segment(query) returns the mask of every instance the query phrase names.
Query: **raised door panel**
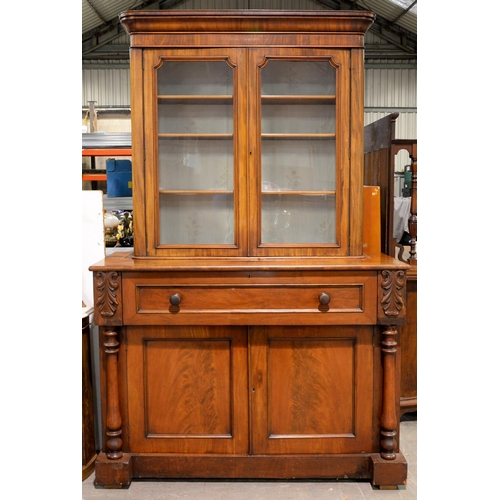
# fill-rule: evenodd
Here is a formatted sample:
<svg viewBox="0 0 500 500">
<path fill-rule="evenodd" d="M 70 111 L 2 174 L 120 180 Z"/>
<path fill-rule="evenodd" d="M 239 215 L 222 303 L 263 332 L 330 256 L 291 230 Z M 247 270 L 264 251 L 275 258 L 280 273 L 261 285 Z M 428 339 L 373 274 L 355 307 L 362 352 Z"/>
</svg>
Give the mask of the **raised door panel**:
<svg viewBox="0 0 500 500">
<path fill-rule="evenodd" d="M 248 419 L 246 354 L 247 350 L 247 335 L 245 327 L 131 327 L 127 328 L 128 342 L 128 368 L 130 431 L 130 446 L 132 452 L 217 453 L 245 453 L 248 447 L 247 438 Z"/>
<path fill-rule="evenodd" d="M 303 454 L 367 452 L 372 451 L 373 365 L 372 327 L 329 326 L 317 327 L 291 327 L 254 327 L 250 333 L 252 448 L 252 454 L 282 454 L 299 453 Z"/>
<path fill-rule="evenodd" d="M 246 205 L 246 118 L 247 112 L 246 89 L 246 51 L 239 49 L 176 49 L 147 51 L 144 56 L 145 122 L 145 191 L 147 239 L 147 251 L 150 256 L 239 256 L 247 253 L 247 239 L 244 225 Z"/>
</svg>

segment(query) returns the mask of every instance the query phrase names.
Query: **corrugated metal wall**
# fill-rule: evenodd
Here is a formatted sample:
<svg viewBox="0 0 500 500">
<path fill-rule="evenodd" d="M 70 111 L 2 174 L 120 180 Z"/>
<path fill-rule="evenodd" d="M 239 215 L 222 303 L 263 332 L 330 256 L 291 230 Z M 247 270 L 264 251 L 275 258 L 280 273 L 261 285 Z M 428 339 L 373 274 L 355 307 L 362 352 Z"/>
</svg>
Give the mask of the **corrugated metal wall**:
<svg viewBox="0 0 500 500">
<path fill-rule="evenodd" d="M 397 123 L 396 132 L 397 138 L 412 139 L 417 137 L 416 69 L 366 69 L 365 74 L 365 124 L 369 124 L 382 117 L 395 111 L 400 113 Z M 128 69 L 83 69 L 82 74 L 82 108 L 88 108 L 88 101 L 96 101 L 96 107 L 130 107 L 130 78 Z"/>
<path fill-rule="evenodd" d="M 130 73 L 129 69 L 112 69 L 84 69 L 82 71 L 82 107 L 88 108 L 88 101 L 96 101 L 96 106 L 109 107 L 130 107 Z"/>
<path fill-rule="evenodd" d="M 413 139 L 417 137 L 417 69 L 391 69 L 386 66 L 380 69 L 370 68 L 365 70 L 365 124 L 369 124 L 376 120 L 393 112 L 399 112 L 400 114 L 396 123 L 396 138 L 401 139 Z"/>
</svg>

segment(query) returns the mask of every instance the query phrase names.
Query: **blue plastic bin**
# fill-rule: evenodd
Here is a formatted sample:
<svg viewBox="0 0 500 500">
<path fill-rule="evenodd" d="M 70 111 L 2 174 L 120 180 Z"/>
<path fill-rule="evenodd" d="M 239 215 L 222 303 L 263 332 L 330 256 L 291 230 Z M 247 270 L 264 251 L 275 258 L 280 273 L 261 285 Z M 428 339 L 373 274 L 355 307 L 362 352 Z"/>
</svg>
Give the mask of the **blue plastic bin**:
<svg viewBox="0 0 500 500">
<path fill-rule="evenodd" d="M 132 165 L 130 160 L 123 160 L 107 159 L 106 162 L 107 186 L 107 193 L 108 197 L 128 197 L 132 196 Z"/>
</svg>

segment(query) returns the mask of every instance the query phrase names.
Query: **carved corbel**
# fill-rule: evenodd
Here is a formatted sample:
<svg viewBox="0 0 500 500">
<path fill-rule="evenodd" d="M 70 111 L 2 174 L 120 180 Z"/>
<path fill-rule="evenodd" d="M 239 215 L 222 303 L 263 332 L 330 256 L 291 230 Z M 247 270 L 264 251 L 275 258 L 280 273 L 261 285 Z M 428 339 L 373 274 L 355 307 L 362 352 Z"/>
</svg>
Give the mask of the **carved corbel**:
<svg viewBox="0 0 500 500">
<path fill-rule="evenodd" d="M 96 271 L 94 274 L 94 311 L 96 324 L 101 325 L 120 325 L 122 318 L 122 310 L 119 292 L 121 289 L 121 274 L 115 271 L 106 272 Z"/>
<path fill-rule="evenodd" d="M 382 270 L 379 275 L 379 288 L 380 294 L 378 320 L 380 324 L 400 324 L 404 323 L 406 314 L 405 302 L 406 292 L 406 272 L 402 270 Z"/>
</svg>

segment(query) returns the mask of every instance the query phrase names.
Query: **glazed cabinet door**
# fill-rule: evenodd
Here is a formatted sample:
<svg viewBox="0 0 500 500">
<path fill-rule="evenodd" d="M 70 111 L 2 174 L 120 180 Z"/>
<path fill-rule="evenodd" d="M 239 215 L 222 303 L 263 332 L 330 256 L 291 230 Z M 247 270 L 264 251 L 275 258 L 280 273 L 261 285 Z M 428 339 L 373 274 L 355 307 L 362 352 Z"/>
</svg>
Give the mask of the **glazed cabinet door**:
<svg viewBox="0 0 500 500">
<path fill-rule="evenodd" d="M 252 254 L 262 256 L 348 255 L 349 198 L 350 90 L 349 51 L 344 50 L 263 48 L 249 50 L 250 101 L 249 138 L 251 184 L 250 209 L 254 222 L 250 229 L 250 246 Z"/>
<path fill-rule="evenodd" d="M 175 50 L 153 50 L 144 52 L 144 100 L 145 176 L 143 180 L 145 187 L 147 250 L 149 256 L 236 256 L 246 254 L 247 249 L 244 213 L 246 202 L 246 86 L 245 51 L 236 49 L 179 49 Z"/>
<path fill-rule="evenodd" d="M 282 326 L 264 326 L 251 328 L 250 339 L 251 446 L 252 454 L 311 454 L 330 453 L 335 454 L 369 452 L 373 451 L 373 349 L 372 342 L 373 328 L 369 326 L 320 326 L 316 327 Z"/>
<path fill-rule="evenodd" d="M 127 328 L 127 368 L 130 433 L 130 447 L 132 452 L 205 453 L 247 453 L 248 446 L 247 328 L 238 326 L 196 326 L 138 326 Z"/>
<path fill-rule="evenodd" d="M 139 168 L 134 180 L 144 192 L 144 217 L 147 255 L 160 257 L 301 256 L 343 256 L 351 254 L 351 205 L 361 201 L 354 198 L 351 186 L 352 164 L 351 102 L 359 102 L 360 95 L 352 96 L 353 90 L 349 50 L 270 48 L 189 49 L 149 50 L 143 54 L 144 129 L 144 169 Z"/>
</svg>

